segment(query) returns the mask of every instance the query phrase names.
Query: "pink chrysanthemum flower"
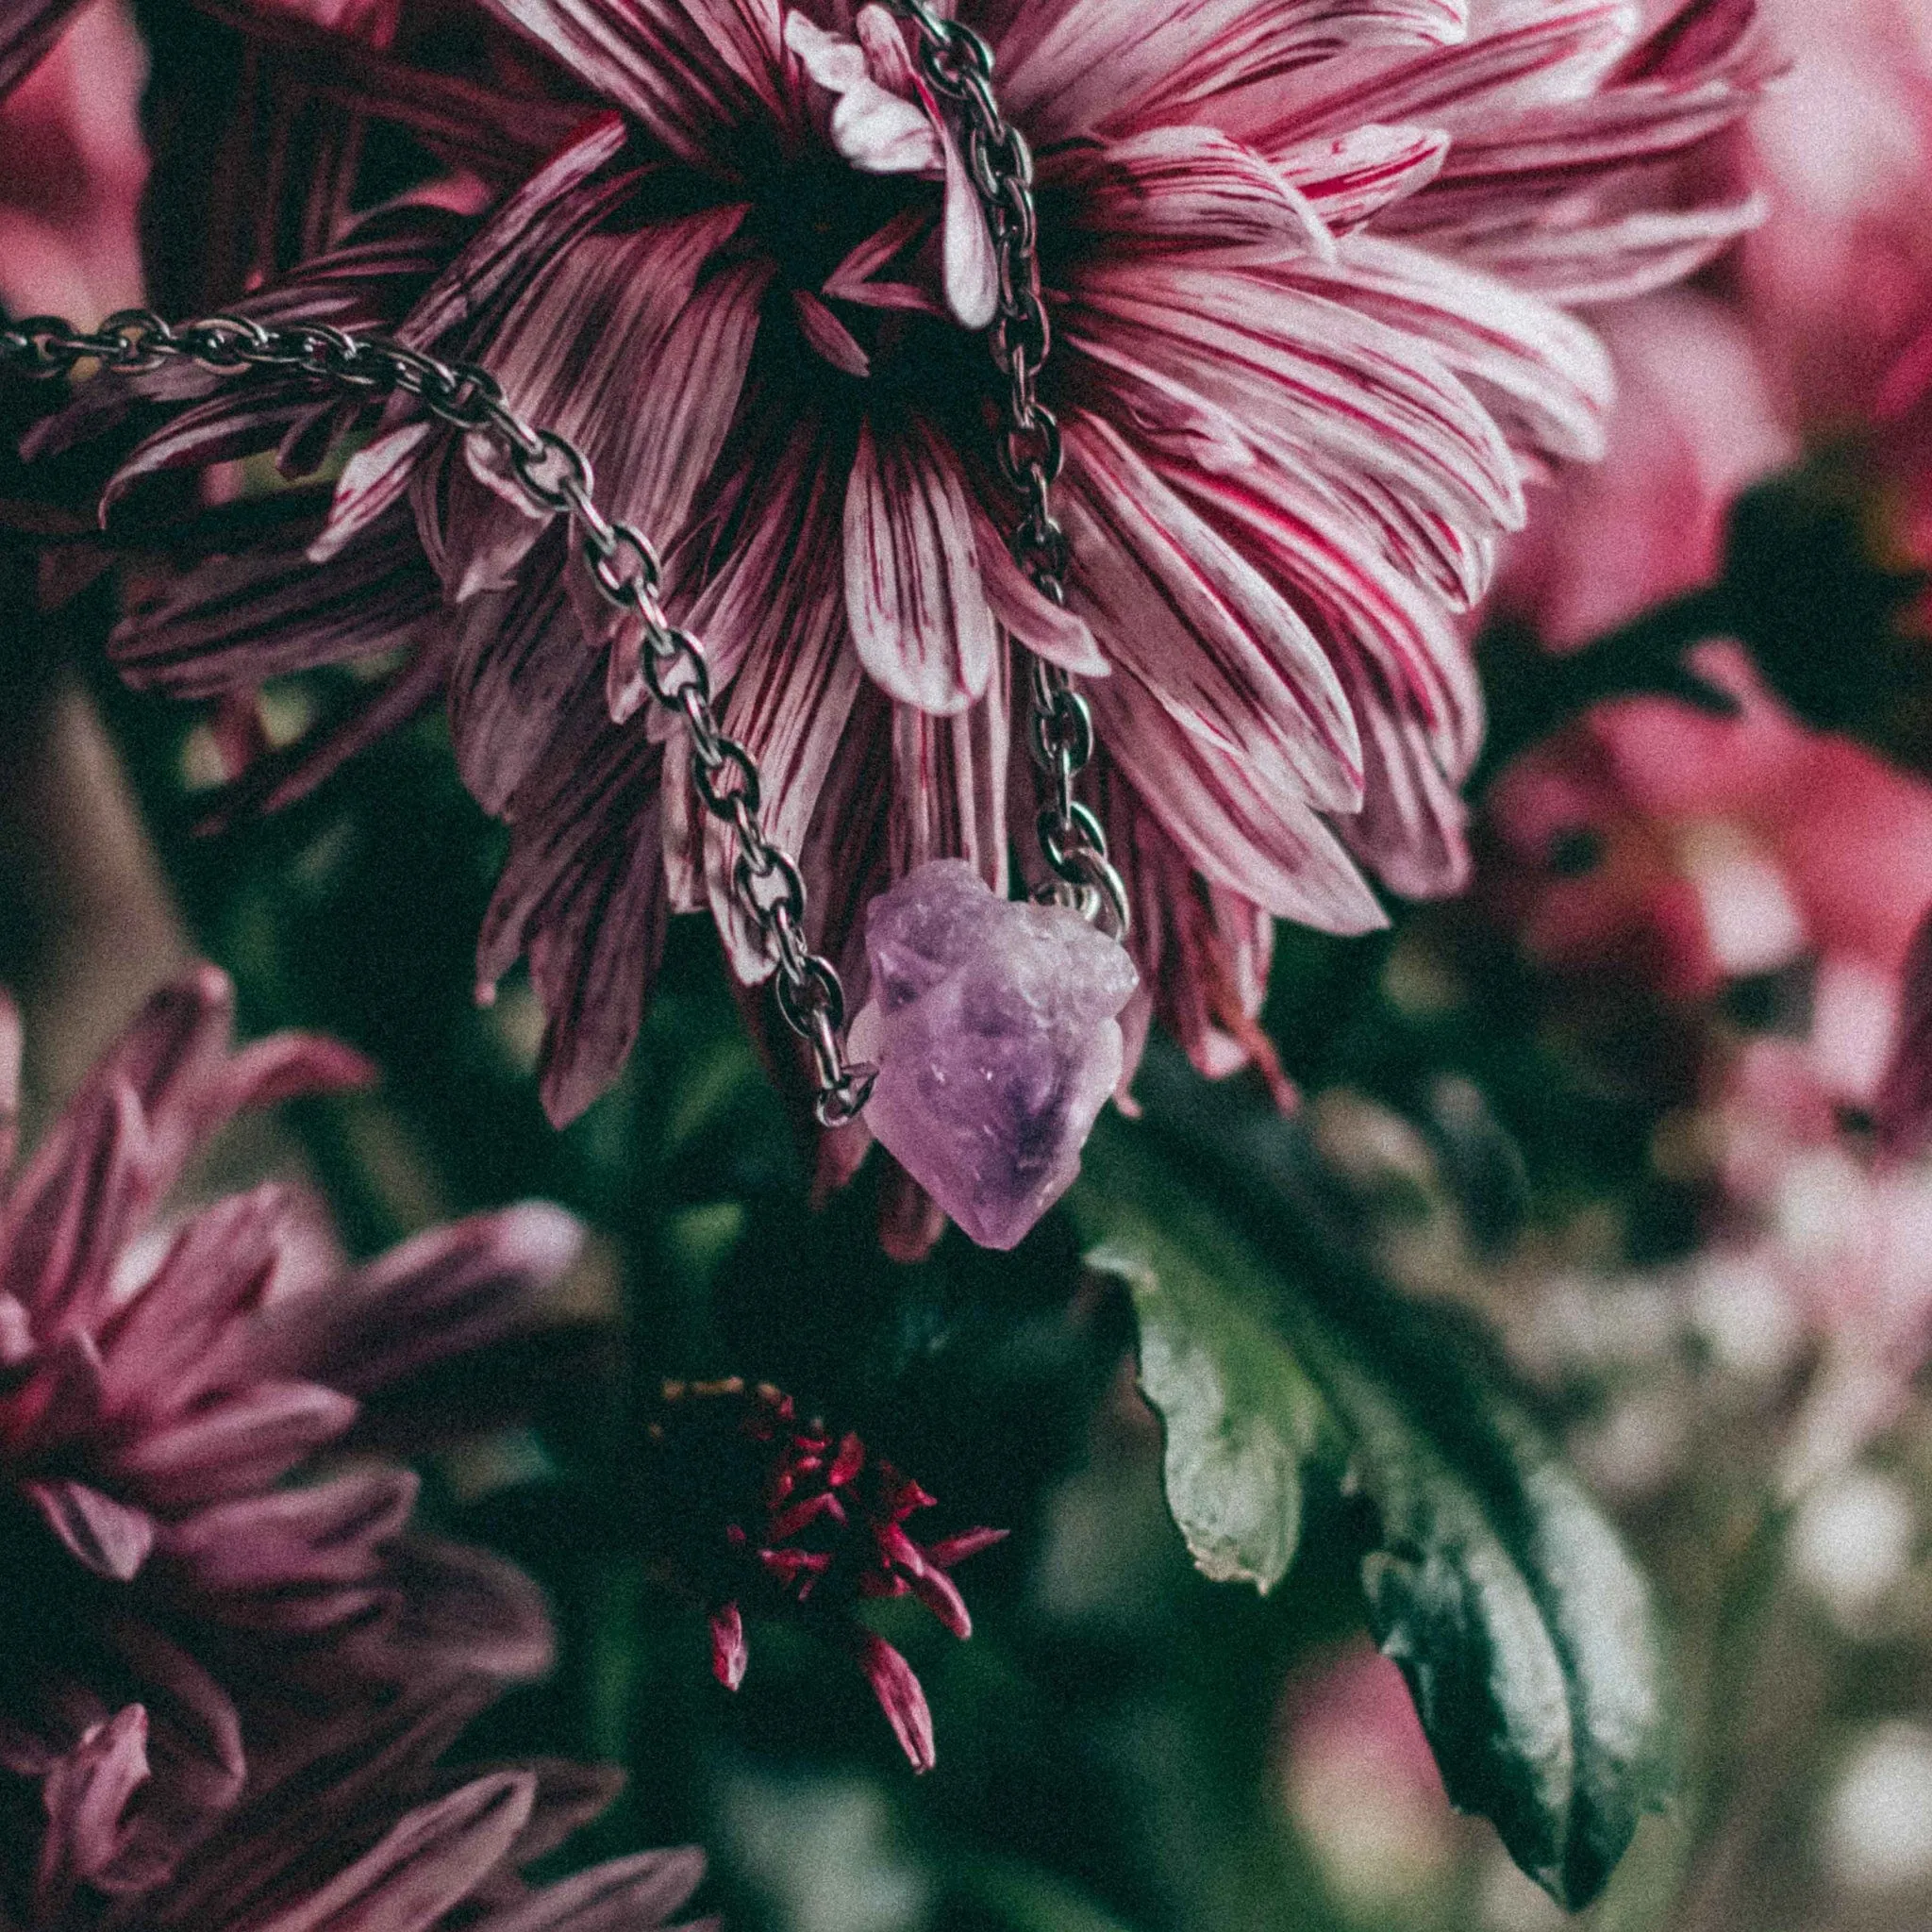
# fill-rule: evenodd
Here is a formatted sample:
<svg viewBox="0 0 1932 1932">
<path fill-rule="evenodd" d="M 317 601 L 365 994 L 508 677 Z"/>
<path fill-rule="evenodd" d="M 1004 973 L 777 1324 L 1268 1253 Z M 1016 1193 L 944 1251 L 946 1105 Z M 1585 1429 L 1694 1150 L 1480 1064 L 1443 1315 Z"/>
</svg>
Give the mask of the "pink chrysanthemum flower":
<svg viewBox="0 0 1932 1932">
<path fill-rule="evenodd" d="M 923 1690 L 904 1656 L 857 1620 L 856 1607 L 866 1599 L 913 1595 L 958 1639 L 971 1636 L 972 1620 L 949 1569 L 1005 1538 L 1005 1530 L 975 1528 L 924 1545 L 905 1528 L 908 1519 L 936 1500 L 849 1432 L 836 1439 L 818 1421 L 801 1422 L 792 1399 L 767 1383 L 749 1388 L 737 1378 L 716 1383 L 667 1384 L 662 1418 L 652 1425 L 641 1491 L 645 1537 L 665 1579 L 702 1605 L 709 1619 L 713 1673 L 727 1689 L 739 1688 L 748 1662 L 743 1615 L 785 1616 L 816 1630 L 855 1656 L 909 1760 L 921 1772 L 934 1763 L 933 1725 Z"/>
<path fill-rule="evenodd" d="M 462 218 L 401 210 L 251 306 L 260 316 L 393 324 L 408 341 L 488 364 L 521 408 L 591 455 L 606 508 L 649 530 L 673 558 L 673 612 L 709 641 L 727 724 L 763 767 L 768 826 L 810 881 L 812 932 L 863 997 L 862 907 L 918 862 L 960 856 L 1003 890 L 1012 846 L 1029 854 L 1036 800 L 1014 716 L 1022 654 L 1049 658 L 1084 680 L 1103 744 L 1091 791 L 1129 884 L 1141 991 L 1124 1017 L 1136 1040 L 1156 1011 L 1211 1073 L 1249 1057 L 1276 915 L 1346 933 L 1384 917 L 1359 864 L 1407 894 L 1451 890 L 1466 869 L 1459 783 L 1480 737 L 1479 693 L 1454 617 L 1483 591 L 1499 537 L 1523 520 L 1524 477 L 1600 449 L 1608 382 L 1602 347 L 1564 305 L 1617 299 L 1681 276 L 1749 221 L 1742 207 L 1679 206 L 1682 155 L 1739 115 L 1760 75 L 1749 0 L 1694 0 L 1647 37 L 1625 0 L 970 0 L 955 10 L 992 42 L 1000 101 L 1037 151 L 1042 286 L 1056 332 L 1043 391 L 1064 424 L 1069 464 L 1058 499 L 1074 551 L 1066 612 L 1038 595 L 1000 539 L 1013 513 L 990 459 L 996 385 L 978 332 L 992 312 L 994 262 L 954 127 L 921 81 L 907 31 L 885 8 L 839 0 L 489 0 L 608 112 L 452 246 Z M 770 966 L 729 908 L 730 840 L 694 808 L 683 740 L 643 707 L 634 642 L 591 607 L 557 531 L 533 519 L 482 454 L 401 403 L 349 464 L 309 547 L 214 564 L 180 585 L 118 640 L 129 675 L 195 696 L 239 692 L 287 670 L 406 644 L 406 667 L 371 695 L 349 733 L 266 782 L 284 794 L 445 686 L 464 777 L 515 834 L 478 962 L 486 986 L 524 953 L 550 1019 L 544 1095 L 565 1119 L 608 1085 L 630 1046 L 668 911 L 711 908 L 747 982 Z M 117 483 L 281 441 L 291 470 L 312 465 L 347 418 L 274 381 L 210 398 L 141 448 Z M 211 395 L 175 374 L 161 393 Z"/>
<path fill-rule="evenodd" d="M 302 1746 L 271 1772 L 252 1771 L 241 1801 L 168 1872 L 132 1872 L 114 1862 L 115 1825 L 144 1788 L 142 1711 L 131 1706 L 91 1730 L 67 1778 L 48 1790 L 49 1824 L 40 1865 L 0 1897 L 0 1922 L 25 1932 L 258 1932 L 270 1926 L 397 1932 L 655 1932 L 685 1906 L 705 1872 L 703 1855 L 690 1848 L 619 1857 L 546 1887 L 532 1886 L 521 1874 L 605 1807 L 621 1782 L 614 1774 L 558 1762 L 463 1770 L 439 1761 L 482 1701 L 463 1687 L 441 1687 L 387 1706 L 358 1707 L 303 1736 Z M 683 1932 L 717 1932 L 710 1919 Z"/>
<path fill-rule="evenodd" d="M 360 1058 L 325 1041 L 291 1033 L 230 1050 L 231 993 L 222 974 L 207 968 L 154 998 L 0 1194 L 0 1505 L 12 1570 L 0 1598 L 0 1803 L 14 1820 L 0 1837 L 0 1872 L 33 1864 L 41 1836 L 31 1821 L 69 1790 L 78 1805 L 103 1803 L 104 1778 L 127 1782 L 98 1870 L 128 1876 L 159 1873 L 237 1797 L 257 1757 L 272 1757 L 318 1713 L 394 1684 L 529 1675 L 547 1666 L 550 1636 L 535 1586 L 489 1554 L 407 1533 L 417 1483 L 407 1471 L 359 1458 L 336 1474 L 315 1465 L 356 1424 L 363 1398 L 398 1390 L 421 1368 L 536 1319 L 536 1300 L 575 1257 L 578 1230 L 559 1209 L 527 1205 L 431 1230 L 361 1268 L 342 1261 L 304 1195 L 271 1184 L 167 1222 L 156 1217 L 186 1164 L 238 1110 L 364 1081 Z M 0 1175 L 9 1156 L 21 1041 L 11 1008 L 0 1002 Z"/>
</svg>

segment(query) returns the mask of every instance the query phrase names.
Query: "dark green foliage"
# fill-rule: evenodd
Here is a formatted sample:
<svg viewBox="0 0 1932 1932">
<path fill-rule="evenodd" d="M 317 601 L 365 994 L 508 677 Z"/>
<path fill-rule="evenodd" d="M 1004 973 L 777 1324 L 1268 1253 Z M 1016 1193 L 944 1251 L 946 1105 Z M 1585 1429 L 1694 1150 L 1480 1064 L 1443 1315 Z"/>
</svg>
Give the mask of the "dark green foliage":
<svg viewBox="0 0 1932 1932">
<path fill-rule="evenodd" d="M 1669 1781 L 1661 1657 L 1646 1586 L 1599 1509 L 1540 1438 L 1461 1324 L 1392 1294 L 1357 1257 L 1326 1202 L 1303 1132 L 1261 1103 L 1207 1094 L 1169 1054 L 1155 1054 L 1140 1084 L 1147 1127 L 1110 1126 L 1091 1149 L 1083 1192 L 1089 1224 L 1108 1230 L 1098 1255 L 1133 1274 L 1143 1324 L 1143 1385 L 1167 1423 L 1169 1498 L 1208 1574 L 1274 1582 L 1291 1551 L 1300 1496 L 1293 1451 L 1339 1437 L 1351 1487 L 1374 1507 L 1360 1571 L 1373 1628 L 1407 1675 L 1453 1800 L 1493 1820 L 1518 1862 L 1565 1906 L 1581 1907 L 1600 1892 L 1644 1811 L 1661 1805 Z"/>
</svg>

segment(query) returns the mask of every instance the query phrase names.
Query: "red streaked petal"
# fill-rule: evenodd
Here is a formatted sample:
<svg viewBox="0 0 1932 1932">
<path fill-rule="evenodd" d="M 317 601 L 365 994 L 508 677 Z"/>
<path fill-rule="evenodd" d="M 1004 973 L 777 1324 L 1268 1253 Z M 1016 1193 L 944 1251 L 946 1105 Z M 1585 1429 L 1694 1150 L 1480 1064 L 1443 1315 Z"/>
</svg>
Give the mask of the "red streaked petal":
<svg viewBox="0 0 1932 1932">
<path fill-rule="evenodd" d="M 438 428 L 426 420 L 399 425 L 378 435 L 349 459 L 339 478 L 323 529 L 310 542 L 306 558 L 312 565 L 330 562 L 405 498 L 413 466 L 423 446 Z"/>
<path fill-rule="evenodd" d="M 1006 893 L 1008 858 L 1008 779 L 1011 747 L 1008 674 L 1004 649 L 996 653 L 994 673 L 983 698 L 964 712 L 942 718 L 904 706 L 892 707 L 892 763 L 891 849 L 895 871 L 902 874 L 934 858 L 961 858 L 972 863 L 996 893 Z"/>
<path fill-rule="evenodd" d="M 1435 44 L 1461 37 L 1464 14 L 1459 0 L 1279 0 L 1261 8 L 1250 0 L 1150 0 L 1130 8 L 1110 0 L 1068 0 L 1065 5 L 1035 7 L 1024 12 L 1001 42 L 1002 99 L 1038 145 L 1108 126 L 1167 121 L 1208 120 L 1226 125 L 1226 96 L 1239 90 L 1275 95 L 1297 71 L 1350 48 L 1412 41 Z"/>
<path fill-rule="evenodd" d="M 1344 935 L 1376 929 L 1388 924 L 1381 908 L 1328 825 L 1291 791 L 1258 782 L 1252 763 L 1180 728 L 1127 675 L 1120 674 L 1090 690 L 1101 741 L 1193 868 L 1281 917 Z"/>
<path fill-rule="evenodd" d="M 1372 124 L 1329 136 L 1295 140 L 1269 155 L 1281 173 L 1301 191 L 1331 231 L 1341 234 L 1426 186 L 1439 172 L 1450 147 L 1450 135 L 1438 127 Z"/>
<path fill-rule="evenodd" d="M 1169 254 L 1206 254 L 1229 261 L 1270 262 L 1333 254 L 1333 239 L 1308 198 L 1266 158 L 1212 127 L 1160 126 L 1124 139 L 1069 148 L 1042 163 L 1042 179 L 1070 193 L 1073 227 L 1103 239 L 1109 247 Z"/>
<path fill-rule="evenodd" d="M 792 290 L 790 294 L 802 334 L 816 353 L 843 373 L 862 379 L 871 374 L 870 356 L 825 304 L 808 291 Z"/>
<path fill-rule="evenodd" d="M 776 0 L 631 0 L 620 10 L 595 0 L 485 0 L 491 9 L 529 35 L 549 57 L 563 63 L 593 94 L 621 108 L 682 161 L 729 167 L 734 159 L 732 132 L 740 126 L 787 113 Z"/>
<path fill-rule="evenodd" d="M 1084 620 L 1044 596 L 1014 560 L 1008 543 L 982 509 L 974 507 L 974 534 L 987 602 L 998 625 L 1027 650 L 1081 676 L 1105 676 L 1109 665 Z"/>
<path fill-rule="evenodd" d="M 733 1602 L 711 1612 L 709 1619 L 711 1667 L 717 1681 L 728 1690 L 736 1691 L 741 1684 L 748 1663 L 748 1649 L 739 1607 Z"/>
<path fill-rule="evenodd" d="M 845 600 L 858 658 L 874 680 L 897 701 L 941 715 L 960 710 L 984 692 L 991 675 L 996 633 L 982 581 L 966 482 L 955 457 L 935 434 L 915 420 L 895 432 L 862 425 L 843 513 Z"/>
<path fill-rule="evenodd" d="M 1093 417 L 1076 416 L 1068 425 L 1069 467 L 1063 510 L 1076 556 L 1071 602 L 1103 641 L 1118 672 L 1129 672 L 1190 731 L 1253 763 L 1258 781 L 1291 788 L 1317 805 L 1353 810 L 1360 796 L 1359 744 L 1344 692 L 1307 625 L 1272 584 L 1175 495 L 1119 433 Z"/>
<path fill-rule="evenodd" d="M 918 1774 L 931 1770 L 936 1760 L 931 1715 L 923 1690 L 904 1656 L 877 1636 L 863 1634 L 857 1639 L 856 1649 L 860 1666 L 908 1759 Z"/>
</svg>

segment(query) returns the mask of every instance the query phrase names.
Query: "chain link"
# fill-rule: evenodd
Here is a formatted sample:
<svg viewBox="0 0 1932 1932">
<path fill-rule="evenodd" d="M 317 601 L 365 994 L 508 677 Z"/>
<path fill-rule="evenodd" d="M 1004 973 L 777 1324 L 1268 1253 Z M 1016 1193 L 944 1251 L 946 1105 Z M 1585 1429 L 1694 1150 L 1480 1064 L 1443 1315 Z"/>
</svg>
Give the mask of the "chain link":
<svg viewBox="0 0 1932 1932">
<path fill-rule="evenodd" d="M 994 55 L 983 36 L 939 12 L 929 0 L 886 0 L 915 29 L 921 70 L 935 92 L 957 107 L 963 125 L 968 170 L 991 228 L 998 270 L 1000 297 L 988 340 L 993 362 L 1007 384 L 994 456 L 1002 477 L 1022 505 L 1023 514 L 1009 540 L 1014 558 L 1041 594 L 1063 608 L 1072 556 L 1066 534 L 1052 511 L 1052 491 L 1064 465 L 1059 421 L 1039 395 L 1038 379 L 1052 344 L 1052 330 L 1041 289 L 1032 153 L 1022 132 L 1006 120 L 992 87 Z M 1124 941 L 1131 924 L 1127 894 L 1097 816 L 1075 798 L 1076 780 L 1092 757 L 1095 742 L 1090 706 L 1063 668 L 1035 656 L 1030 675 L 1029 744 L 1047 793 L 1037 823 L 1041 847 L 1056 881 L 1046 891 Z"/>
<path fill-rule="evenodd" d="M 594 500 L 591 461 L 569 440 L 523 419 L 487 369 L 444 361 L 388 338 L 311 324 L 271 329 L 251 318 L 223 315 L 176 326 L 148 309 L 126 309 L 110 316 L 92 334 L 50 315 L 0 325 L 0 366 L 42 381 L 65 376 L 85 361 L 125 374 L 150 372 L 171 358 L 223 375 L 260 368 L 375 394 L 408 393 L 443 423 L 493 442 L 532 507 L 570 517 L 583 563 L 606 602 L 642 624 L 645 682 L 658 703 L 681 714 L 690 731 L 694 786 L 708 813 L 731 826 L 739 842 L 731 886 L 740 909 L 758 933 L 774 967 L 779 1010 L 811 1051 L 818 1083 L 816 1115 L 828 1127 L 856 1119 L 869 1097 L 878 1070 L 846 1058 L 844 995 L 836 969 L 806 941 L 806 886 L 797 863 L 763 830 L 761 774 L 749 750 L 723 731 L 713 704 L 708 659 L 701 641 L 670 622 L 660 601 L 662 564 L 646 534 L 607 517 Z"/>
</svg>

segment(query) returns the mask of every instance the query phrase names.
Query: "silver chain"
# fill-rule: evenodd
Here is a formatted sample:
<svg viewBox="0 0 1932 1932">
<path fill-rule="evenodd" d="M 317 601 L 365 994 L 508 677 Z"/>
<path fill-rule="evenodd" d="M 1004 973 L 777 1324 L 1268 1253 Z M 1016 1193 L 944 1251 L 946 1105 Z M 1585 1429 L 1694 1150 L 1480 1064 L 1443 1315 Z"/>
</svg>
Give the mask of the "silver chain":
<svg viewBox="0 0 1932 1932">
<path fill-rule="evenodd" d="M 580 558 L 607 603 L 640 619 L 645 633 L 644 677 L 655 701 L 682 716 L 691 735 L 694 783 L 707 810 L 738 835 L 731 890 L 774 966 L 776 997 L 784 1019 L 811 1051 L 818 1083 L 814 1110 L 827 1127 L 849 1124 L 865 1106 L 878 1070 L 845 1058 L 843 990 L 835 968 L 805 938 L 806 885 L 796 861 L 763 831 L 761 774 L 750 752 L 722 730 L 713 702 L 708 658 L 701 641 L 670 622 L 660 603 L 661 563 L 649 538 L 633 525 L 607 518 L 594 499 L 591 462 L 574 443 L 550 429 L 534 427 L 508 403 L 493 375 L 473 363 L 446 362 L 381 336 L 311 324 L 271 329 L 248 318 L 225 315 L 175 326 L 146 308 L 112 314 L 91 335 L 54 316 L 0 325 L 0 366 L 42 380 L 63 376 L 87 360 L 125 375 L 151 371 L 171 358 L 225 375 L 263 368 L 374 394 L 405 393 L 418 398 L 433 415 L 460 431 L 486 437 L 500 449 L 525 496 L 539 512 L 567 515 L 577 532 Z"/>
<path fill-rule="evenodd" d="M 1024 512 L 1008 541 L 1015 559 L 1042 595 L 1063 608 L 1073 554 L 1064 531 L 1052 510 L 1052 491 L 1063 469 L 1064 455 L 1058 419 L 1038 394 L 1038 378 L 1051 346 L 1051 327 L 1041 291 L 1032 155 L 1023 133 L 1007 121 L 992 89 L 993 53 L 983 36 L 937 11 L 929 0 L 886 0 L 916 31 L 922 71 L 936 92 L 957 105 L 963 122 L 968 170 L 991 228 L 999 273 L 999 304 L 988 337 L 992 358 L 1007 386 L 995 455 L 1002 477 L 1022 502 Z M 1030 673 L 1029 745 L 1048 791 L 1037 823 L 1041 848 L 1058 884 L 1051 891 L 1124 941 L 1131 924 L 1125 886 L 1110 860 L 1102 823 L 1075 794 L 1076 778 L 1092 758 L 1095 742 L 1091 708 L 1064 669 L 1035 655 Z"/>
</svg>

